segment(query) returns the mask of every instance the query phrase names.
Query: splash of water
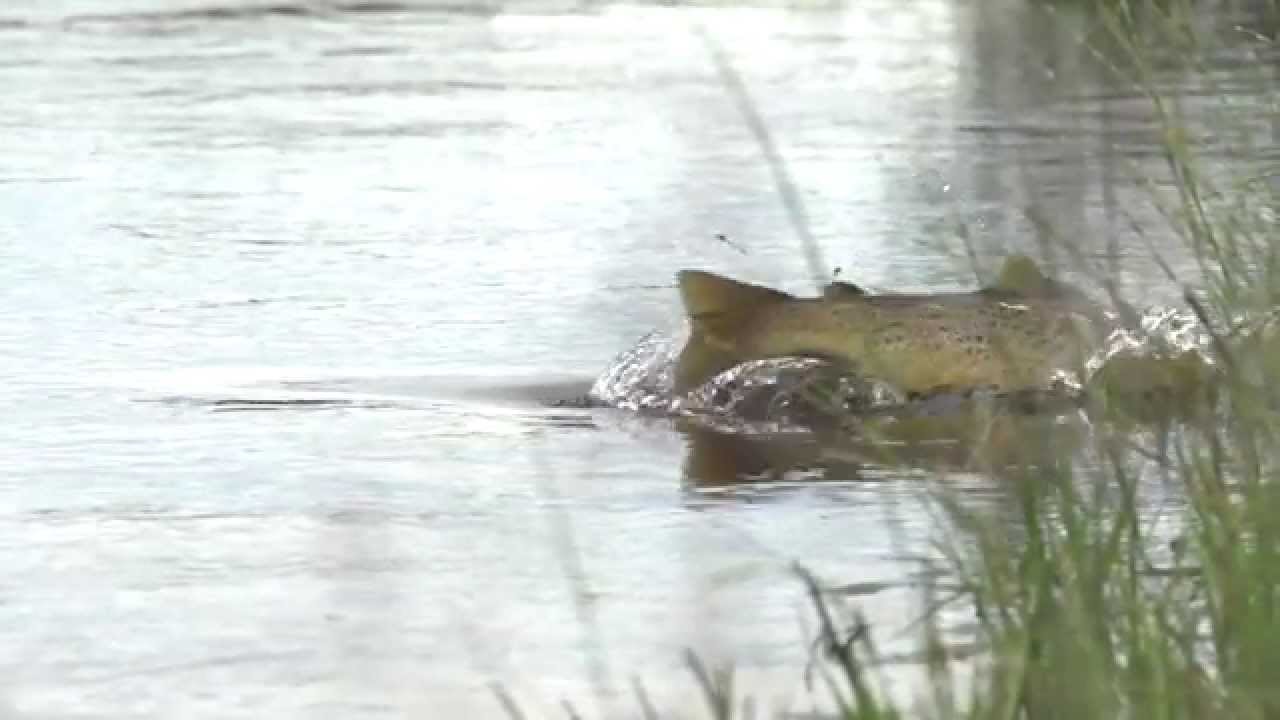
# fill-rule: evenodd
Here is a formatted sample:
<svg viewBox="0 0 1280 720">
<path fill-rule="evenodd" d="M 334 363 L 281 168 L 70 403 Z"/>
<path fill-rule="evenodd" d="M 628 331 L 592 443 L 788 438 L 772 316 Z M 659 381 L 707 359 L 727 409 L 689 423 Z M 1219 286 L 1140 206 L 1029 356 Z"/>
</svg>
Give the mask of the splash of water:
<svg viewBox="0 0 1280 720">
<path fill-rule="evenodd" d="M 634 346 L 620 354 L 596 380 L 589 394 L 598 402 L 630 411 L 689 418 L 724 431 L 759 432 L 806 432 L 816 410 L 811 391 L 820 383 L 822 395 L 827 402 L 837 402 L 846 410 L 886 406 L 902 402 L 903 398 L 887 384 L 852 376 L 816 358 L 785 357 L 751 361 L 730 368 L 684 395 L 674 392 L 674 363 L 684 340 L 654 332 L 641 337 Z"/>
<path fill-rule="evenodd" d="M 591 397 L 604 404 L 627 410 L 641 412 L 671 413 L 675 410 L 674 373 L 675 358 L 683 339 L 674 338 L 655 331 L 642 336 L 632 347 L 618 355 L 595 381 L 589 393 Z"/>
<path fill-rule="evenodd" d="M 1112 330 L 1100 347 L 1085 364 L 1086 376 L 1091 377 L 1115 357 L 1167 357 L 1193 353 L 1197 355 L 1207 364 L 1214 364 L 1210 353 L 1211 337 L 1193 312 L 1165 306 L 1148 307 L 1141 315 L 1137 327 L 1128 327 L 1116 321 Z"/>
</svg>

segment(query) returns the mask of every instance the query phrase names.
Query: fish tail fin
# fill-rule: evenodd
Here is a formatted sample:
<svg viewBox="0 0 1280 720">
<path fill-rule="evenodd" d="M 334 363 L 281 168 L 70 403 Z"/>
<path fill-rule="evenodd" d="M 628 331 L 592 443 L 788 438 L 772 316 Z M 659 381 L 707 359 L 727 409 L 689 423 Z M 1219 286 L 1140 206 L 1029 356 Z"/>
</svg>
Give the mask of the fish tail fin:
<svg viewBox="0 0 1280 720">
<path fill-rule="evenodd" d="M 694 388 L 723 371 L 751 358 L 743 347 L 743 341 L 751 331 L 753 320 L 760 308 L 793 299 L 791 295 L 765 287 L 743 283 L 712 273 L 687 270 L 679 273 L 678 279 L 682 300 L 691 325 L 690 336 L 678 359 L 675 374 L 675 388 L 679 393 Z"/>
<path fill-rule="evenodd" d="M 702 384 L 711 378 L 745 360 L 731 346 L 727 346 L 710 337 L 700 329 L 700 323 L 695 320 L 692 324 L 690 336 L 680 354 L 675 369 L 675 390 L 679 393 L 684 393 Z"/>
<path fill-rule="evenodd" d="M 1022 254 L 1012 254 L 1006 258 L 999 272 L 993 287 L 998 289 L 1028 293 L 1034 293 L 1042 290 L 1053 283 L 1041 270 L 1036 262 L 1029 256 Z"/>
</svg>

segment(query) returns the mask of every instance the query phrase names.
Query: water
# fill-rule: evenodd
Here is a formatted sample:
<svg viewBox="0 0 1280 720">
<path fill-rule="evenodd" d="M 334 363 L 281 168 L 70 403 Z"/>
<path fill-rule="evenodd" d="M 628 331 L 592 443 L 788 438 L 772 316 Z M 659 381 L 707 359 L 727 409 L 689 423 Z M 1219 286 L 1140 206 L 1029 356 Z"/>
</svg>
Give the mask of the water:
<svg viewBox="0 0 1280 720">
<path fill-rule="evenodd" d="M 739 663 L 763 705 L 801 707 L 808 636 L 802 591 L 786 568 L 797 557 L 834 582 L 907 581 L 933 524 L 921 501 L 919 472 L 850 461 L 821 482 L 800 472 L 743 485 L 713 444 L 660 418 L 573 403 L 617 354 L 651 331 L 679 334 L 674 271 L 698 266 L 804 293 L 822 271 L 874 288 L 941 290 L 971 287 L 975 278 L 958 241 L 967 235 L 987 272 L 1008 249 L 1038 250 L 1035 217 L 1047 218 L 1132 295 L 1153 303 L 1178 298 L 1146 258 L 1152 234 L 1180 271 L 1192 271 L 1169 238 L 1133 227 L 1163 228 L 1134 175 L 1162 168 L 1149 107 L 1079 43 L 1098 18 L 1014 0 L 668 6 L 576 3 L 167 3 L 160 0 L 10 0 L 0 11 L 0 184 L 0 369 L 9 380 L 0 432 L 1 702 L 14 717 L 483 717 L 501 712 L 489 686 L 500 681 L 535 715 L 568 698 L 591 714 L 637 714 L 630 678 L 641 678 L 660 707 L 694 707 L 682 649 Z M 1243 30 L 1275 33 L 1252 15 L 1203 10 L 1224 41 L 1203 75 L 1161 74 L 1197 118 L 1237 110 L 1229 139 L 1254 141 L 1259 162 L 1274 162 L 1277 128 L 1266 103 L 1277 65 Z M 808 265 L 757 145 L 697 30 L 722 47 L 747 86 L 802 195 L 826 268 Z M 895 585 L 858 601 L 890 630 L 912 618 L 914 592 Z M 981 495 L 997 492 L 983 476 L 959 472 L 954 481 Z"/>
</svg>

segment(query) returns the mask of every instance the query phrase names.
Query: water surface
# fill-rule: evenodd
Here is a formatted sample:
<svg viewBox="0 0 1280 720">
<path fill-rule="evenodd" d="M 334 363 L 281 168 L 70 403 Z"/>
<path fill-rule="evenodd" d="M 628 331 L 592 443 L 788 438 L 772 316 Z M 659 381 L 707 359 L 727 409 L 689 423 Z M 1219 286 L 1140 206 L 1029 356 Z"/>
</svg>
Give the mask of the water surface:
<svg viewBox="0 0 1280 720">
<path fill-rule="evenodd" d="M 569 698 L 592 714 L 635 714 L 630 679 L 640 677 L 660 706 L 688 707 L 694 684 L 682 665 L 683 648 L 740 664 L 765 705 L 804 707 L 805 600 L 787 565 L 798 557 L 835 583 L 903 583 L 916 569 L 934 521 L 922 506 L 920 472 L 848 462 L 824 477 L 794 472 L 746 484 L 671 422 L 608 408 L 561 407 L 646 332 L 680 332 L 674 271 L 697 266 L 803 293 L 829 272 L 873 288 L 956 289 L 975 283 L 961 240 L 970 238 L 985 272 L 1008 250 L 1041 251 L 1040 216 L 1135 296 L 1154 303 L 1178 298 L 1148 259 L 1151 238 L 1189 271 L 1134 178 L 1163 169 L 1150 106 L 1083 45 L 1099 21 L 1068 4 L 936 0 L 683 6 L 579 3 L 173 3 L 156 0 L 10 0 L 0 12 L 0 160 L 0 365 L 9 381 L 0 433 L 1 697 L 18 717 L 482 717 L 500 713 L 489 686 L 501 681 L 535 714 Z M 1204 74 L 1162 73 L 1196 118 L 1243 107 L 1231 137 L 1255 140 L 1259 161 L 1275 161 L 1276 125 L 1266 103 L 1277 65 L 1245 32 L 1275 32 L 1252 16 L 1205 14 L 1224 41 Z M 714 64 L 712 46 L 721 48 L 748 90 L 802 197 L 823 267 L 813 268 L 787 217 L 760 146 Z M 896 587 L 858 600 L 890 632 L 913 617 L 913 591 Z M 956 472 L 954 483 L 998 496 L 998 480 Z M 912 644 L 889 633 L 885 646 L 906 652 Z"/>
</svg>

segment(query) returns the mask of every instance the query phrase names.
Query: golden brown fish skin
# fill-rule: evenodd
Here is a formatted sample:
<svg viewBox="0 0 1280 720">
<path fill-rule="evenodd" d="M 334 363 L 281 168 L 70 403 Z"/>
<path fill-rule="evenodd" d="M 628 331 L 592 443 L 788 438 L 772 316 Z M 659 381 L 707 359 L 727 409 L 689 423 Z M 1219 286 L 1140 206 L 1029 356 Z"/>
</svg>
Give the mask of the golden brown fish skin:
<svg viewBox="0 0 1280 720">
<path fill-rule="evenodd" d="M 990 387 L 1007 390 L 1043 385 L 1053 371 L 1085 358 L 1075 352 L 1082 344 L 1071 315 L 1058 305 L 1041 302 L 1012 302 L 1008 299 L 956 298 L 948 301 L 931 298 L 870 298 L 838 302 L 800 301 L 762 310 L 753 332 L 745 334 L 739 347 L 754 356 L 818 355 L 845 362 L 862 373 L 888 382 L 907 392 L 924 392 L 937 388 Z"/>
<path fill-rule="evenodd" d="M 743 361 L 786 356 L 817 356 L 841 363 L 859 372 L 888 382 L 908 393 L 925 393 L 943 388 L 991 387 L 1003 391 L 1045 386 L 1057 370 L 1078 368 L 1095 342 L 1079 292 L 1043 277 L 1029 260 L 1015 258 L 1007 262 L 1000 281 L 991 287 L 971 293 L 866 295 L 853 286 L 834 285 L 819 298 L 797 298 L 766 288 L 741 283 L 708 273 L 687 270 L 680 275 L 682 294 L 694 328 L 677 365 L 677 391 L 692 389 L 722 371 Z"/>
</svg>

